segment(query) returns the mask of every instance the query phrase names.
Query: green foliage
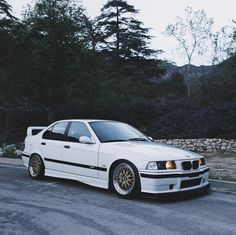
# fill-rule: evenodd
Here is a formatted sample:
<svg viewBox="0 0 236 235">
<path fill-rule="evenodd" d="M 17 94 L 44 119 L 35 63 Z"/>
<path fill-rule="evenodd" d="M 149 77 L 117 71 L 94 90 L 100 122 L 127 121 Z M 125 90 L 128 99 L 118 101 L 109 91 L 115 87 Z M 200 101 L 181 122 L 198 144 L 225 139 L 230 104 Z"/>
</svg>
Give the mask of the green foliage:
<svg viewBox="0 0 236 235">
<path fill-rule="evenodd" d="M 0 19 L 7 18 L 11 24 L 6 27 L 0 29 L 0 108 L 4 106 L 11 107 L 11 118 L 5 118 L 0 124 L 0 141 L 24 140 L 26 126 L 35 125 L 45 125 L 55 120 L 69 118 L 95 118 L 120 120 L 133 124 L 154 137 L 190 137 L 234 135 L 235 131 L 235 101 L 235 57 L 217 66 L 211 74 L 198 80 L 198 89 L 194 86 L 195 92 L 192 100 L 187 99 L 188 90 L 184 75 L 175 71 L 166 79 L 161 78 L 166 69 L 166 62 L 157 59 L 156 54 L 150 47 L 149 29 L 143 27 L 143 23 L 135 19 L 138 10 L 124 0 L 109 0 L 102 10 L 101 16 L 93 20 L 89 19 L 85 14 L 83 7 L 70 0 L 37 0 L 34 5 L 26 10 L 23 20 L 20 21 L 9 15 L 11 8 L 8 4 L 8 11 L 0 11 Z M 10 108 L 3 108 L 0 118 L 7 117 Z M 23 129 L 14 133 L 19 126 Z M 31 110 L 26 112 L 26 107 Z"/>
<path fill-rule="evenodd" d="M 17 19 L 12 15 L 12 7 L 4 0 L 0 0 L 0 29 L 2 30 L 8 28 L 9 28 L 13 21 L 13 20 Z"/>
<path fill-rule="evenodd" d="M 230 100 L 236 97 L 236 56 L 233 56 L 233 57 L 229 59 L 214 67 L 214 70 L 209 74 L 202 79 L 201 80 L 202 100 L 203 98 L 205 102 L 220 100 Z"/>
<path fill-rule="evenodd" d="M 27 10 L 23 20 L 16 34 L 17 36 L 18 55 L 21 59 L 18 58 L 13 66 L 15 72 L 12 76 L 17 79 L 19 91 L 24 93 L 24 96 L 38 104 L 53 110 L 55 107 L 64 103 L 71 99 L 71 90 L 77 81 L 82 79 L 82 75 L 84 68 L 82 67 L 84 62 L 88 57 L 87 52 L 88 48 L 86 27 L 87 19 L 82 8 L 75 5 L 72 1 L 68 0 L 58 1 L 60 0 L 41 0 L 36 2 L 35 6 Z M 24 58 L 21 53 L 21 48 L 25 48 Z"/>
<path fill-rule="evenodd" d="M 149 33 L 149 29 L 143 27 L 143 23 L 133 17 L 139 12 L 133 6 L 129 4 L 124 0 L 109 0 L 102 9 L 102 12 L 98 19 L 99 21 L 99 25 L 102 29 L 103 35 L 103 39 L 102 43 L 104 44 L 107 51 L 111 52 L 115 55 L 125 59 L 133 58 L 133 57 L 141 59 L 154 55 L 157 52 L 149 48 L 150 41 L 151 37 L 148 33 Z"/>
<path fill-rule="evenodd" d="M 111 79 L 129 79 L 138 80 L 147 79 L 151 77 L 157 76 L 165 71 L 159 67 L 161 62 L 155 58 L 156 54 L 161 51 L 157 51 L 150 49 L 150 39 L 152 38 L 149 34 L 149 29 L 144 27 L 142 22 L 141 22 L 134 18 L 139 11 L 129 4 L 124 0 L 109 0 L 101 10 L 101 14 L 97 19 L 97 25 L 100 30 L 97 42 L 99 50 L 109 59 Z"/>
</svg>

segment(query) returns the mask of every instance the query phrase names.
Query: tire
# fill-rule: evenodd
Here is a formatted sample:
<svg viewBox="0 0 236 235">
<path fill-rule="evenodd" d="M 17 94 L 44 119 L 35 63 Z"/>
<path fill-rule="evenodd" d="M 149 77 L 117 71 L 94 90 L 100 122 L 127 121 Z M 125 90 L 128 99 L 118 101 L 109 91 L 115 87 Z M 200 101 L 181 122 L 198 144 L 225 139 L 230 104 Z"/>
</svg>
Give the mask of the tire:
<svg viewBox="0 0 236 235">
<path fill-rule="evenodd" d="M 42 179 L 44 176 L 45 172 L 45 168 L 44 163 L 41 157 L 37 154 L 33 154 L 30 158 L 28 166 L 28 172 L 30 176 L 34 179 Z"/>
<path fill-rule="evenodd" d="M 116 194 L 120 197 L 126 199 L 131 199 L 136 198 L 140 195 L 141 189 L 140 184 L 140 180 L 137 168 L 131 163 L 127 161 L 123 160 L 124 161 L 119 162 L 113 167 L 111 171 L 110 178 L 111 187 Z"/>
</svg>

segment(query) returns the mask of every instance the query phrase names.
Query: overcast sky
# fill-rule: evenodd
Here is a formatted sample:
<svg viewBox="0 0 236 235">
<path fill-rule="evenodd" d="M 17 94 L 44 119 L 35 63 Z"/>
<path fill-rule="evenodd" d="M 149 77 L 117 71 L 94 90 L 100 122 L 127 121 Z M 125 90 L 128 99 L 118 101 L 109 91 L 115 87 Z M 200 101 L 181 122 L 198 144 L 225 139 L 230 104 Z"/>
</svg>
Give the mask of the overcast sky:
<svg viewBox="0 0 236 235">
<path fill-rule="evenodd" d="M 135 6 L 135 8 L 139 9 L 140 13 L 138 17 L 144 23 L 145 27 L 152 27 L 151 34 L 154 38 L 152 40 L 152 47 L 155 49 L 161 49 L 165 51 L 161 56 L 162 59 L 167 59 L 173 61 L 178 65 L 182 65 L 186 63 L 184 59 L 179 57 L 175 51 L 176 45 L 175 40 L 168 38 L 162 34 L 166 27 L 169 23 L 173 23 L 176 16 L 178 15 L 180 16 L 184 14 L 184 9 L 188 6 L 192 6 L 195 10 L 200 9 L 204 9 L 209 17 L 213 17 L 215 21 L 214 30 L 219 30 L 223 26 L 229 24 L 230 20 L 236 18 L 236 0 L 128 0 L 129 3 Z M 90 17 L 93 17 L 98 15 L 102 6 L 108 1 L 106 0 L 82 0 L 84 7 L 87 8 L 87 12 Z M 13 11 L 16 16 L 20 17 L 22 12 L 27 4 L 32 4 L 33 0 L 6 0 L 13 6 Z M 192 62 L 197 65 L 205 64 L 206 65 L 211 63 L 209 55 L 205 54 Z"/>
</svg>

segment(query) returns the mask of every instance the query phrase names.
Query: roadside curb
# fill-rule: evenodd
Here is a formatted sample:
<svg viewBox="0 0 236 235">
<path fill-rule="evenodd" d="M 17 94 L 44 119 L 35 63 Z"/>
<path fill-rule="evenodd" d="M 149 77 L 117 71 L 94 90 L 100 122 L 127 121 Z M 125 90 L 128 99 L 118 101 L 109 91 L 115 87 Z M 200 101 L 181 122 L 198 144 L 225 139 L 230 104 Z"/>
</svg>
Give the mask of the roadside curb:
<svg viewBox="0 0 236 235">
<path fill-rule="evenodd" d="M 217 190 L 221 191 L 236 192 L 236 182 L 229 181 L 217 180 L 213 179 L 209 179 L 210 184 L 211 182 L 211 188 L 212 186 L 213 190 L 219 191 Z"/>
</svg>

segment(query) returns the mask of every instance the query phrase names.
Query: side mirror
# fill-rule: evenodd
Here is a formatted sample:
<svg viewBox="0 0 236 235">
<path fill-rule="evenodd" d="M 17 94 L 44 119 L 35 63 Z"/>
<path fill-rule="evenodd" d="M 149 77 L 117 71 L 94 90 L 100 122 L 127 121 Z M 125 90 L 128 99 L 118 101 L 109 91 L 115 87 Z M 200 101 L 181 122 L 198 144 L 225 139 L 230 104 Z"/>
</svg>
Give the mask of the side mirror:
<svg viewBox="0 0 236 235">
<path fill-rule="evenodd" d="M 95 141 L 90 138 L 86 136 L 82 136 L 79 138 L 79 142 L 85 144 L 95 144 Z"/>
<path fill-rule="evenodd" d="M 153 143 L 154 141 L 154 139 L 153 138 L 149 136 L 148 139 L 152 141 Z"/>
</svg>

